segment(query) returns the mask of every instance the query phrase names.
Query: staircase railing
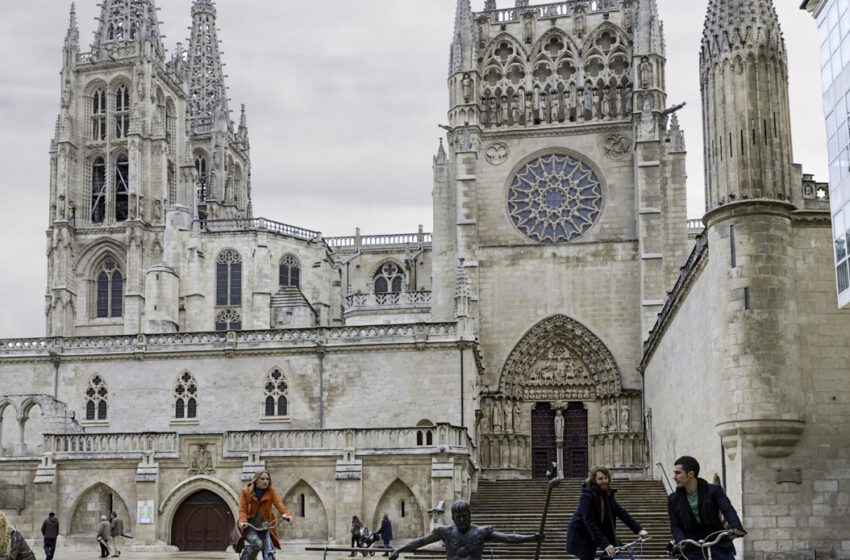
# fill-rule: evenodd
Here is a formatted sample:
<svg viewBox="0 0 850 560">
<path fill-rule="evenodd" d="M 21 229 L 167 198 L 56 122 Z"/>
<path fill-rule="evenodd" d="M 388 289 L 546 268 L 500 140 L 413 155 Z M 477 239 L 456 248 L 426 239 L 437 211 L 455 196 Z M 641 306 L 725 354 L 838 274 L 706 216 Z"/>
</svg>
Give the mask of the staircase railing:
<svg viewBox="0 0 850 560">
<path fill-rule="evenodd" d="M 663 481 L 665 485 L 665 489 L 668 493 L 672 493 L 675 489 L 670 482 L 668 476 L 664 467 L 662 463 L 658 462 L 656 466 L 660 467 L 663 477 Z"/>
</svg>

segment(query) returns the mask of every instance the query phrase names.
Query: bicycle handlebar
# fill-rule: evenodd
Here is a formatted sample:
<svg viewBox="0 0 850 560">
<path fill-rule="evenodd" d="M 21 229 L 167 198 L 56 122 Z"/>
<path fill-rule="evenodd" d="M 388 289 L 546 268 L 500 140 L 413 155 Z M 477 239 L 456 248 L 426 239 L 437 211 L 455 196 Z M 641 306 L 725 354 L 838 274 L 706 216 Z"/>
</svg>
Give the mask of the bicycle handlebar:
<svg viewBox="0 0 850 560">
<path fill-rule="evenodd" d="M 249 527 L 257 531 L 267 531 L 271 529 L 276 528 L 279 524 L 279 520 L 286 520 L 287 522 L 291 522 L 291 517 L 287 516 L 283 516 L 279 518 L 275 518 L 271 524 L 267 522 L 263 522 L 261 527 L 257 527 L 250 523 L 244 523 L 244 529 Z"/>
<path fill-rule="evenodd" d="M 641 545 L 647 541 L 651 540 L 651 536 L 647 536 L 645 537 L 640 537 L 634 541 L 630 543 L 616 547 L 615 548 L 615 553 L 620 552 L 626 551 L 631 548 L 637 545 Z"/>
<path fill-rule="evenodd" d="M 711 534 L 706 539 L 705 540 L 695 541 L 691 539 L 684 539 L 678 542 L 675 546 L 681 549 L 685 545 L 691 545 L 700 548 L 708 548 L 716 545 L 724 538 L 728 538 L 737 535 L 737 530 L 726 530 Z M 716 534 L 717 536 L 711 541 L 707 540 Z M 746 534 L 745 530 L 743 534 Z"/>
</svg>

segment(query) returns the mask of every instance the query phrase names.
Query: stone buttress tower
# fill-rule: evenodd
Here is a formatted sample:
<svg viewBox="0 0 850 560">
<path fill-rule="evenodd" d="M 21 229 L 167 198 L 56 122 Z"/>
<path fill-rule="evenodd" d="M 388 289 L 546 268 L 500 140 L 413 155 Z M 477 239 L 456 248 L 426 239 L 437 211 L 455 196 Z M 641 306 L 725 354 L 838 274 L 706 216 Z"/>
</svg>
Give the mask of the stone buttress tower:
<svg viewBox="0 0 850 560">
<path fill-rule="evenodd" d="M 652 325 L 687 253 L 685 205 L 684 138 L 666 105 L 664 40 L 655 0 L 570 0 L 539 5 L 517 0 L 508 8 L 487 0 L 482 12 L 473 12 L 469 0 L 458 0 L 449 63 L 448 143 L 434 157 L 434 319 L 468 318 L 473 336 L 479 337 L 486 375 L 482 380 L 482 411 L 518 407 L 516 415 L 530 414 L 532 402 L 549 402 L 551 415 L 561 409 L 600 420 L 574 441 L 591 441 L 590 448 L 563 449 L 564 453 L 600 461 L 605 454 L 626 465 L 639 463 L 641 439 L 631 430 L 637 427 L 639 378 L 634 372 L 640 356 L 640 340 Z M 509 424 L 513 439 L 504 440 L 505 422 L 496 431 L 492 419 L 484 430 L 512 463 L 490 458 L 500 476 L 526 476 L 534 468 L 524 458 L 546 456 L 528 448 L 529 423 Z M 595 371 L 596 345 L 619 348 L 611 358 L 622 367 Z M 544 381 L 531 379 L 534 367 L 547 368 Z M 621 436 L 607 439 L 593 435 L 616 430 Z M 578 332 L 588 333 L 579 340 L 564 339 Z M 554 348 L 553 353 L 537 355 L 544 348 Z"/>
<path fill-rule="evenodd" d="M 792 195 L 800 180 L 793 167 L 787 82 L 788 78 L 786 53 L 778 18 L 771 0 L 711 0 L 706 18 L 700 60 L 704 126 L 707 212 L 705 220 L 711 257 L 708 272 L 717 297 L 716 305 L 724 309 L 721 325 L 711 325 L 722 373 L 722 419 L 717 426 L 730 462 L 730 488 L 733 495 L 742 492 L 744 472 L 764 466 L 778 469 L 777 459 L 791 455 L 804 428 L 796 289 Z"/>
<path fill-rule="evenodd" d="M 47 334 L 58 336 L 135 333 L 140 331 L 144 302 L 144 272 L 163 258 L 165 213 L 169 205 L 190 203 L 188 195 L 178 189 L 177 169 L 184 130 L 185 98 L 177 60 L 166 60 L 153 0 L 104 0 L 90 53 L 81 53 L 74 7 L 64 46 L 61 76 L 61 111 L 51 149 L 51 198 L 48 257 L 48 289 L 46 299 Z"/>
</svg>

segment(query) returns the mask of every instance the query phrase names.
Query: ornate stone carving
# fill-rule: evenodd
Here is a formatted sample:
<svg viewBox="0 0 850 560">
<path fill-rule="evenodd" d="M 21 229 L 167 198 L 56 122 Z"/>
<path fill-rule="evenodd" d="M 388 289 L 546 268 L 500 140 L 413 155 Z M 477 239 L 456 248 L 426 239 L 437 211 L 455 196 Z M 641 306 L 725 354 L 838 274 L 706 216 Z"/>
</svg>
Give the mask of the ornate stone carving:
<svg viewBox="0 0 850 560">
<path fill-rule="evenodd" d="M 536 158 L 521 168 L 514 177 L 508 192 L 508 212 L 515 227 L 528 238 L 541 243 L 553 244 L 574 241 L 586 233 L 595 223 L 601 212 L 603 202 L 601 182 L 587 163 L 569 155 L 551 154 Z"/>
<path fill-rule="evenodd" d="M 620 133 L 613 133 L 604 138 L 602 149 L 605 155 L 608 159 L 615 160 L 621 160 L 626 158 L 631 153 L 632 145 L 632 141 L 626 134 Z"/>
<path fill-rule="evenodd" d="M 485 156 L 488 162 L 492 165 L 499 165 L 505 162 L 509 154 L 509 150 L 506 144 L 502 142 L 497 142 L 490 145 L 486 150 Z"/>
<path fill-rule="evenodd" d="M 205 474 L 214 473 L 212 453 L 209 450 L 207 444 L 199 444 L 192 452 L 189 471 L 190 474 Z"/>
<path fill-rule="evenodd" d="M 613 356 L 604 344 L 583 325 L 567 317 L 559 315 L 542 321 L 528 332 L 510 354 L 502 370 L 501 383 L 502 390 L 513 385 L 517 386 L 519 395 L 524 400 L 537 402 L 565 400 L 592 400 L 599 396 L 613 396 L 621 391 L 620 373 Z"/>
</svg>

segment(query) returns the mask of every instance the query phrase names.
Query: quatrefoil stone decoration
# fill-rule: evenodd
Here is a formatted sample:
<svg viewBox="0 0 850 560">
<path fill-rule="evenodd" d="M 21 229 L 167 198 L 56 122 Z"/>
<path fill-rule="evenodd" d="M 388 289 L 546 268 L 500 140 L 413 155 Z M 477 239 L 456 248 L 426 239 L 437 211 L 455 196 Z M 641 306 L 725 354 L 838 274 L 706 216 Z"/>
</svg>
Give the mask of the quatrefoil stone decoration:
<svg viewBox="0 0 850 560">
<path fill-rule="evenodd" d="M 603 206 L 602 185 L 596 173 L 586 162 L 566 154 L 550 154 L 535 158 L 524 165 L 514 176 L 508 190 L 508 213 L 513 224 L 522 234 L 534 241 L 547 244 L 567 243 L 579 239 L 596 223 Z"/>
</svg>

